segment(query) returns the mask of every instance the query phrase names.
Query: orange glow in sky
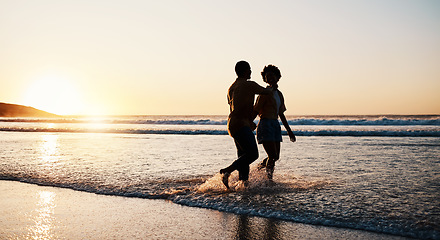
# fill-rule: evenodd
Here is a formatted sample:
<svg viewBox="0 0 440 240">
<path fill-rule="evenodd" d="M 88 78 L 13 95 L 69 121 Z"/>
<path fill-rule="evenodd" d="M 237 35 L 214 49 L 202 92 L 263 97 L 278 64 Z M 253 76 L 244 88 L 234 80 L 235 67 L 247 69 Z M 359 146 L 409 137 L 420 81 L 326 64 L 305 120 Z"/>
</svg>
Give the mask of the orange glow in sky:
<svg viewBox="0 0 440 240">
<path fill-rule="evenodd" d="M 31 1 L 0 0 L 0 33 L 0 102 L 23 104 L 58 114 L 114 114 L 228 114 L 226 91 L 235 79 L 234 66 L 237 61 L 246 60 L 252 65 L 252 80 L 264 86 L 260 73 L 265 65 L 274 64 L 280 68 L 282 76 L 279 86 L 285 98 L 288 115 L 317 114 L 440 114 L 440 1 L 413 0 L 263 1 L 143 1 L 139 0 L 119 1 L 59 1 L 55 0 Z"/>
<path fill-rule="evenodd" d="M 81 93 L 72 82 L 64 78 L 56 76 L 44 76 L 31 81 L 24 93 L 23 100 L 24 104 L 30 106 L 50 112 L 58 114 L 74 114 L 79 112 L 84 107 L 81 98 Z"/>
</svg>

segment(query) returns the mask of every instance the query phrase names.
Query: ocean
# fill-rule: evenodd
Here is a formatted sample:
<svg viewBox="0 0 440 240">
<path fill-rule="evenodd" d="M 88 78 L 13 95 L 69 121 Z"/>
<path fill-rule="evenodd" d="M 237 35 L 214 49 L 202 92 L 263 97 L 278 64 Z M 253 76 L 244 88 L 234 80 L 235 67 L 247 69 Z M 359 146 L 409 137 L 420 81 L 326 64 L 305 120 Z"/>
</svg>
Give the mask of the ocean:
<svg viewBox="0 0 440 240">
<path fill-rule="evenodd" d="M 290 125 L 297 137 L 297 142 L 291 143 L 284 131 L 280 160 L 276 164 L 273 183 L 268 181 L 263 171 L 257 170 L 256 166 L 266 155 L 260 144 L 260 158 L 251 165 L 250 184 L 244 189 L 238 187 L 228 192 L 221 182 L 219 171 L 236 159 L 236 151 L 232 138 L 228 136 L 226 126 L 227 116 L 118 116 L 96 117 L 72 116 L 61 118 L 0 118 L 0 180 L 10 180 L 101 194 L 150 199 L 165 199 L 181 205 L 211 209 L 243 215 L 255 216 L 318 225 L 362 230 L 422 239 L 440 239 L 440 115 L 369 115 L 365 116 L 286 116 Z M 231 178 L 231 185 L 236 185 L 238 177 L 235 171 Z"/>
</svg>

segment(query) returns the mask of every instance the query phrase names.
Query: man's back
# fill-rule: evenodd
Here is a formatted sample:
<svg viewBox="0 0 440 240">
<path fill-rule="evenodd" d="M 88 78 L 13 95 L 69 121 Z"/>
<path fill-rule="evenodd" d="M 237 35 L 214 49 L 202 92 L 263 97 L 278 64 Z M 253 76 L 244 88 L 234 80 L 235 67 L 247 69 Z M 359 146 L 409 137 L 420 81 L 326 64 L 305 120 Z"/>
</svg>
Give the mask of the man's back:
<svg viewBox="0 0 440 240">
<path fill-rule="evenodd" d="M 231 86 L 228 91 L 228 102 L 230 106 L 230 112 L 228 120 L 228 129 L 230 134 L 232 134 L 241 128 L 245 126 L 250 126 L 253 109 L 254 100 L 255 94 L 259 94 L 264 91 L 264 88 L 252 81 L 248 81 L 243 78 L 238 78 Z"/>
</svg>

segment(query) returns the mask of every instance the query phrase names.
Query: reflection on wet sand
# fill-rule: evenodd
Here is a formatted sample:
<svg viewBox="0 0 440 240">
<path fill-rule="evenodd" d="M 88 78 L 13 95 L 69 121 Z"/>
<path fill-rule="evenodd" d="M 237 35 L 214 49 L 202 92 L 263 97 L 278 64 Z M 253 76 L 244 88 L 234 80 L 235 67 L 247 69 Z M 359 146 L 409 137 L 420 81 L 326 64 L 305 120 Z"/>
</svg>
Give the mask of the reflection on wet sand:
<svg viewBox="0 0 440 240">
<path fill-rule="evenodd" d="M 28 234 L 27 238 L 34 239 L 54 239 L 54 229 L 55 225 L 54 210 L 56 206 L 55 201 L 56 193 L 52 191 L 38 191 L 36 194 L 37 202 L 29 220 L 34 224 L 28 227 Z M 38 164 L 40 168 L 40 175 L 53 175 L 53 168 L 59 160 L 58 151 L 58 134 L 46 134 L 41 136 L 41 142 L 39 148 L 40 155 L 38 159 Z"/>
<path fill-rule="evenodd" d="M 35 239 L 54 239 L 54 232 L 53 234 L 55 224 L 54 221 L 54 210 L 56 206 L 54 202 L 56 194 L 50 191 L 39 191 L 37 196 L 39 199 L 38 203 L 37 203 L 35 211 L 36 215 L 32 217 L 31 221 L 34 222 L 34 225 L 29 227 L 28 230 L 29 234 L 28 238 Z"/>
<path fill-rule="evenodd" d="M 283 239 L 282 235 L 279 231 L 279 221 L 275 220 L 275 219 L 251 217 L 247 215 L 238 215 L 237 218 L 236 234 L 234 239 Z"/>
</svg>

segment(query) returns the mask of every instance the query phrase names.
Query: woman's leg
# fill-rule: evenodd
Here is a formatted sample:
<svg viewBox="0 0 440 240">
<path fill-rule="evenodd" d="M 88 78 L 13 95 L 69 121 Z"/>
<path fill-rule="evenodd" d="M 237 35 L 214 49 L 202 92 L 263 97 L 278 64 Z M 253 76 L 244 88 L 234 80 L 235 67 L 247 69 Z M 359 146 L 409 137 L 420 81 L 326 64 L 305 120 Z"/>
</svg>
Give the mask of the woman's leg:
<svg viewBox="0 0 440 240">
<path fill-rule="evenodd" d="M 261 161 L 258 165 L 258 170 L 260 170 L 266 167 L 268 159 L 270 158 L 268 157 L 267 157 L 263 159 L 262 162 Z"/>
<path fill-rule="evenodd" d="M 272 180 L 275 163 L 279 158 L 280 150 L 280 142 L 274 142 L 270 141 L 272 142 L 263 142 L 263 146 L 268 156 L 266 164 L 266 170 L 268 174 L 268 178 Z"/>
</svg>

